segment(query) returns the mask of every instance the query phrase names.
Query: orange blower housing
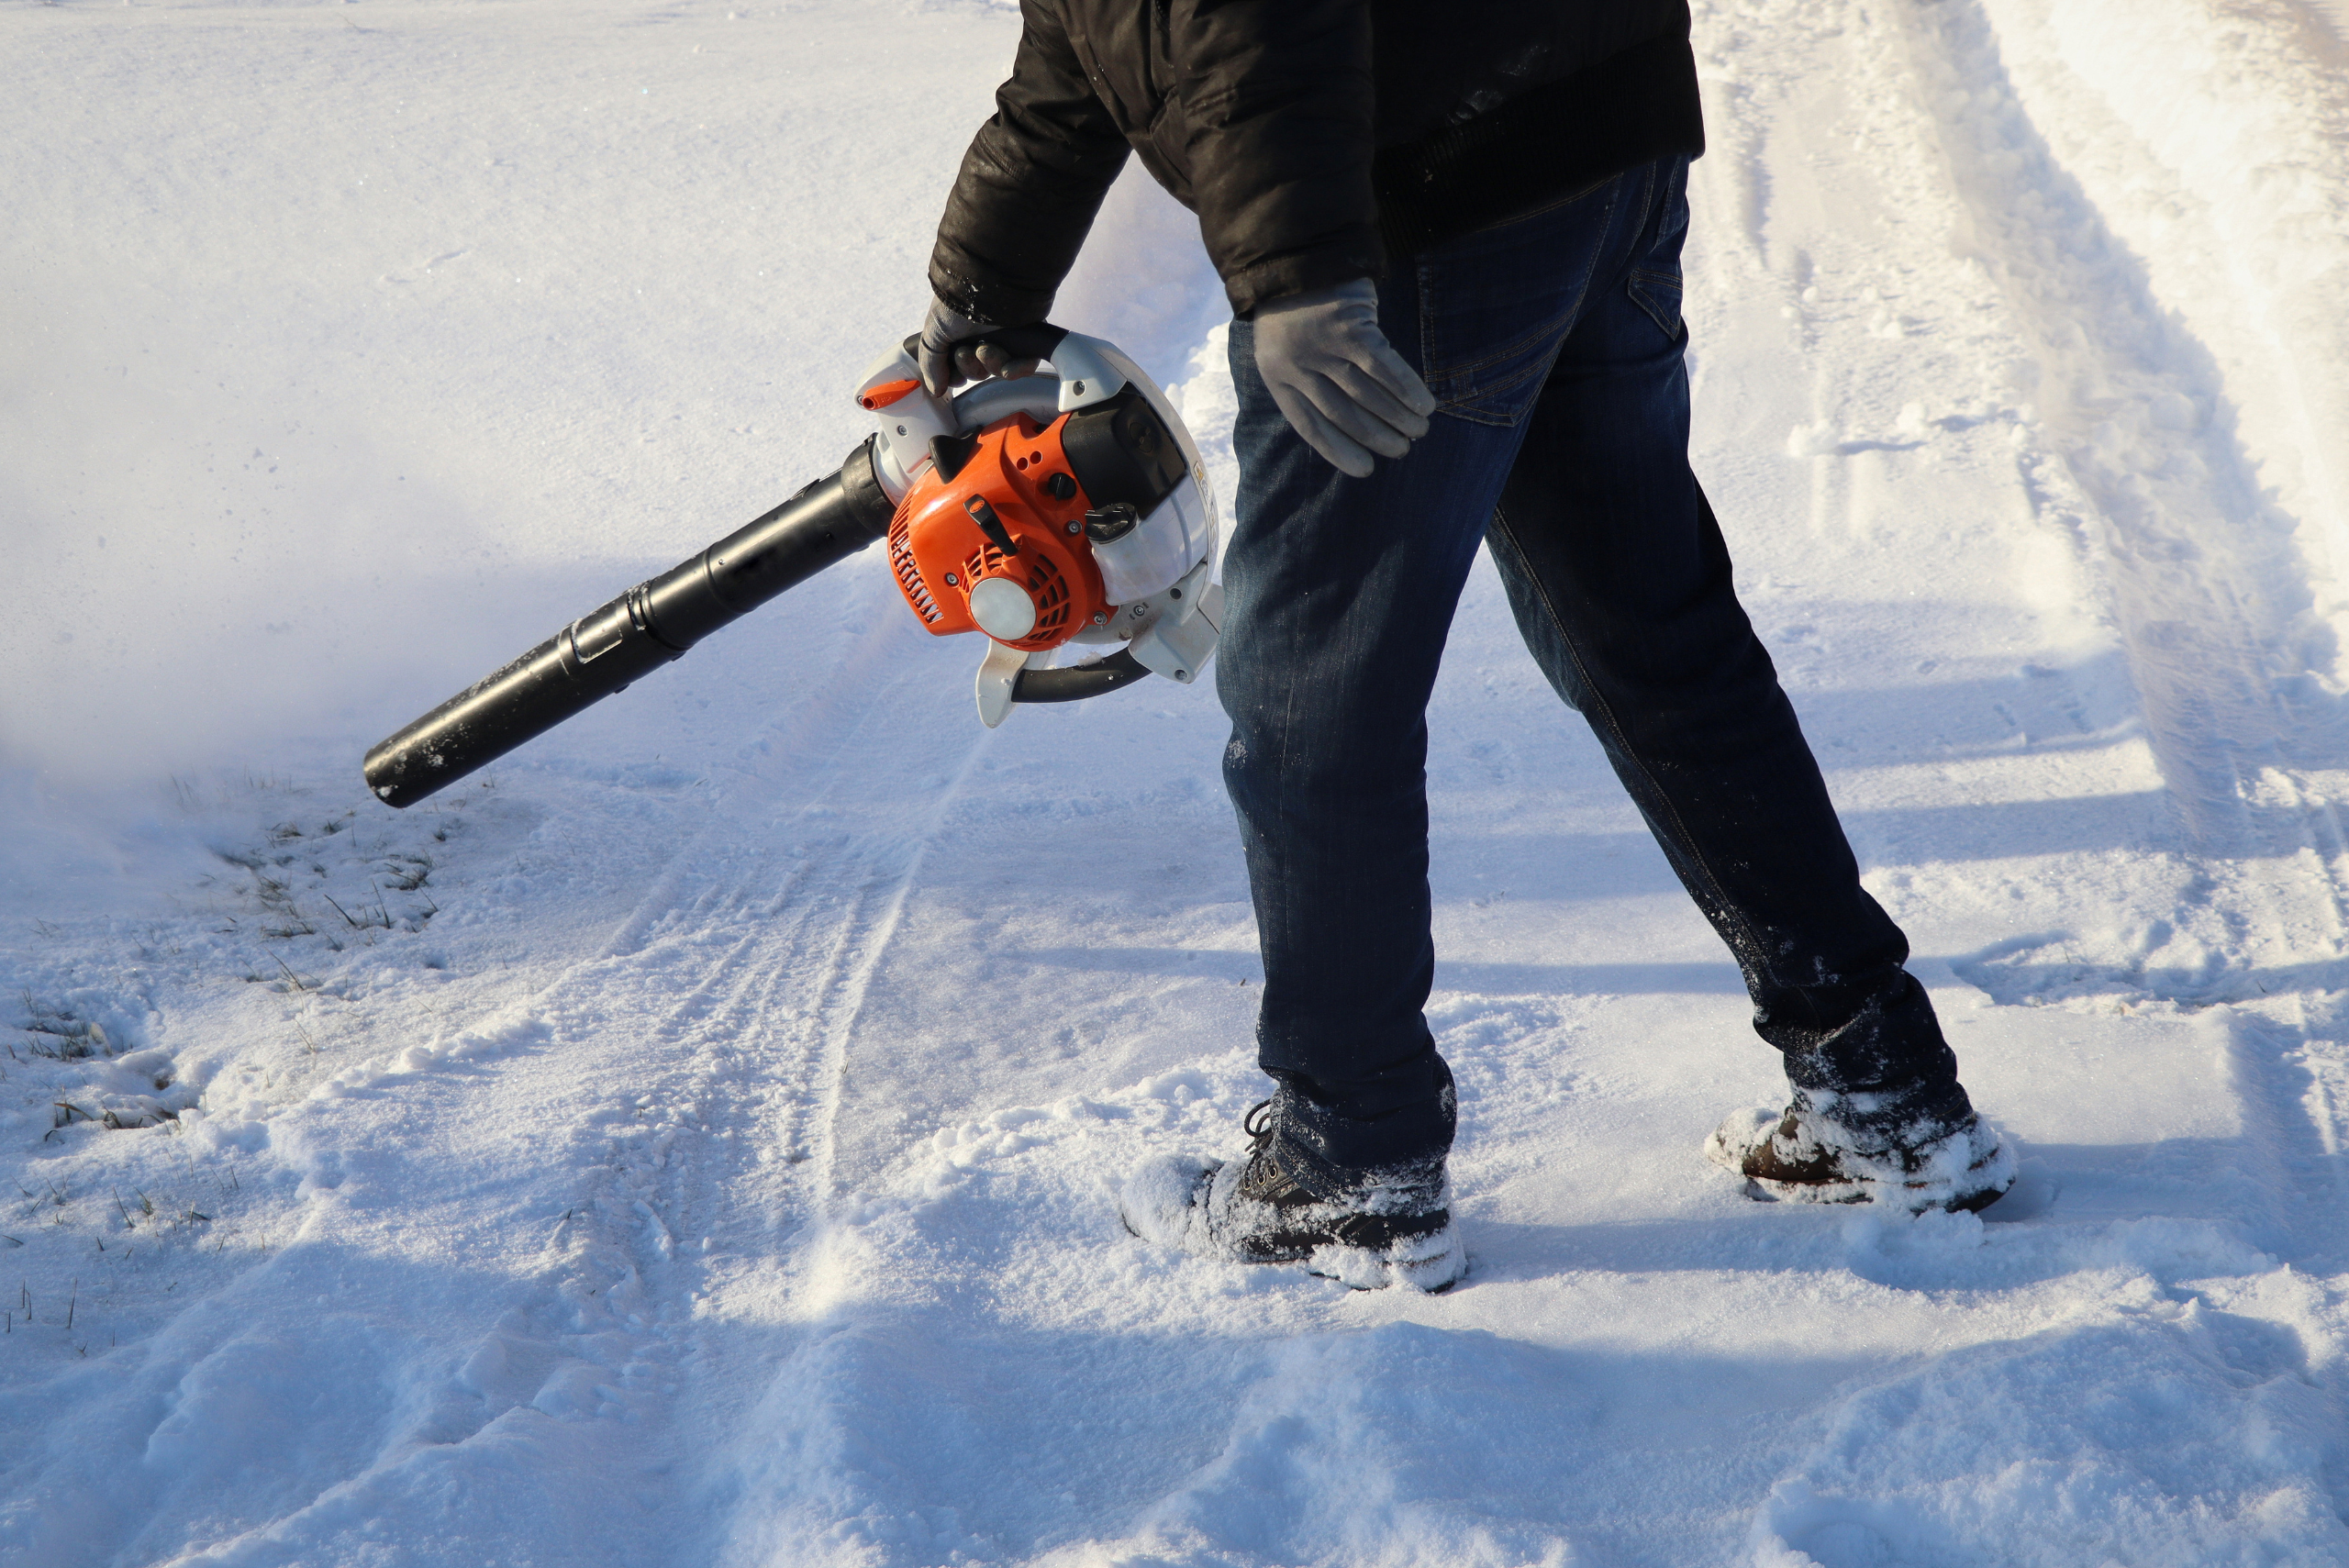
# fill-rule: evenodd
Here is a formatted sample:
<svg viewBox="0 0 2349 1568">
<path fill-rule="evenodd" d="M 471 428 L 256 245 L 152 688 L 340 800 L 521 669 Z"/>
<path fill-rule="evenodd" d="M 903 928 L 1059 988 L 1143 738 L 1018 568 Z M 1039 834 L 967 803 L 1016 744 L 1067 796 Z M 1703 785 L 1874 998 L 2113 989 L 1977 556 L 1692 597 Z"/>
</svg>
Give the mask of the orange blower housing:
<svg viewBox="0 0 2349 1568">
<path fill-rule="evenodd" d="M 1188 474 L 1187 462 L 1177 440 L 1141 393 L 1130 390 L 1108 402 L 1041 423 L 1030 412 L 1016 412 L 964 435 L 937 438 L 897 507 L 886 539 L 892 567 L 906 601 L 931 633 L 943 636 L 978 629 L 1006 646 L 1030 652 L 1052 651 L 1087 628 L 1108 626 L 1121 607 L 1108 599 L 1093 541 L 1117 539 L 1161 504 Z"/>
<path fill-rule="evenodd" d="M 1041 426 L 1031 415 L 1020 411 L 961 439 L 942 438 L 933 445 L 933 462 L 920 473 L 897 508 L 887 537 L 891 564 L 908 605 L 934 636 L 987 629 L 973 611 L 972 597 L 988 579 L 1004 579 L 1023 593 L 1034 608 L 1033 627 L 1023 636 L 996 639 L 1027 652 L 1055 649 L 1087 625 L 1105 625 L 1117 607 L 1108 603 L 1085 529 L 1093 503 L 1075 476 L 1061 439 L 1071 415 Z"/>
</svg>

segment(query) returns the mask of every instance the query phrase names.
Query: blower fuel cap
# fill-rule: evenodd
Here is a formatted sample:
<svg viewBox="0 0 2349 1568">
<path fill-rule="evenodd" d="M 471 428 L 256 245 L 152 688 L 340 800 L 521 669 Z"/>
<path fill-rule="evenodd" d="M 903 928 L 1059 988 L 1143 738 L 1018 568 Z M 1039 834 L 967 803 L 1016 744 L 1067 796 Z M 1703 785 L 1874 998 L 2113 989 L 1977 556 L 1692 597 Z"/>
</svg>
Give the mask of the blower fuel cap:
<svg viewBox="0 0 2349 1568">
<path fill-rule="evenodd" d="M 1037 623 L 1037 607 L 1029 594 L 1009 578 L 992 575 L 974 584 L 968 600 L 972 617 L 989 637 L 1000 642 L 1012 642 L 1030 636 Z"/>
</svg>

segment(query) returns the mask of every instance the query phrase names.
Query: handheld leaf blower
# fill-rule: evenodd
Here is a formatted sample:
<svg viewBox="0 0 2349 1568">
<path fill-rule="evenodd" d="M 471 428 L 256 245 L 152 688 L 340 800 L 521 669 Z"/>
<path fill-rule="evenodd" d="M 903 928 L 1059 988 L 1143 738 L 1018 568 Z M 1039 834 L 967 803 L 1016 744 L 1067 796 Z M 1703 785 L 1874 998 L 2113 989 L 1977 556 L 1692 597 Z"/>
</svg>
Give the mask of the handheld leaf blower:
<svg viewBox="0 0 2349 1568">
<path fill-rule="evenodd" d="M 933 636 L 979 631 L 989 644 L 976 677 L 979 717 L 991 728 L 1021 705 L 1078 701 L 1119 689 L 1152 673 L 1189 684 L 1212 654 L 1222 616 L 1221 588 L 1211 581 L 1219 527 L 1211 486 L 1193 439 L 1163 391 L 1115 345 L 1048 325 L 990 333 L 988 341 L 1012 358 L 1048 360 L 1052 374 L 982 382 L 951 399 L 932 397 L 921 384 L 911 340 L 876 360 L 854 395 L 880 426 L 834 473 L 681 564 L 627 591 L 372 748 L 363 765 L 375 796 L 402 808 L 465 776 L 682 655 L 709 634 L 879 540 L 906 605 Z M 1107 658 L 1054 668 L 1057 651 L 1071 644 L 1109 649 Z"/>
</svg>

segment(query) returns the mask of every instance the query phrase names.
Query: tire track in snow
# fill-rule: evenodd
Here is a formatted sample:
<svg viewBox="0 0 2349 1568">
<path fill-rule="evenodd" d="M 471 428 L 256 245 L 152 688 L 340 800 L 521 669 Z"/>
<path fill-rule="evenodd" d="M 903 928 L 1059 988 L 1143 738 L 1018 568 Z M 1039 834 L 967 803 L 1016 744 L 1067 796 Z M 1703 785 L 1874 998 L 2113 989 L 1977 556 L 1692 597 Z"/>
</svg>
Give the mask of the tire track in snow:
<svg viewBox="0 0 2349 1568">
<path fill-rule="evenodd" d="M 2291 635 L 2306 624 L 2292 540 L 2258 506 L 2231 428 L 2179 419 L 2162 394 L 2200 391 L 2173 325 L 2089 198 L 2092 189 L 2021 114 L 1982 6 L 1885 6 L 1860 1 L 1807 13 L 1743 0 L 1699 11 L 1699 59 L 1714 49 L 1720 143 L 1772 160 L 1733 187 L 1754 216 L 1746 237 L 1786 317 L 1821 323 L 1811 415 L 1864 426 L 1798 428 L 1787 450 L 1811 460 L 1812 535 L 1901 546 L 1905 529 L 1949 514 L 1918 501 L 1919 471 L 1960 471 L 1954 447 L 2005 463 L 1976 432 L 1947 441 L 1921 420 L 1905 433 L 1920 450 L 1906 462 L 1876 438 L 1893 405 L 1914 386 L 1959 415 L 1950 436 L 1987 423 L 1969 398 L 2010 354 L 2030 349 L 2042 367 L 2043 419 L 2028 408 L 1989 417 L 2008 421 L 2031 508 L 1977 517 L 1973 537 L 1990 595 L 1999 546 L 2054 521 L 2115 601 L 2112 622 L 2192 839 L 2181 890 L 2125 862 L 2166 861 L 2169 837 L 1933 843 L 1920 834 L 1911 857 L 1987 853 L 2066 924 L 2083 898 L 2143 884 L 2208 906 L 2237 942 L 2225 951 L 2308 980 L 2328 960 L 2338 893 L 2317 855 L 2292 856 L 2299 835 L 2325 826 L 2286 798 L 2279 683 L 2308 668 Z M 1854 1248 L 1853 1270 L 1996 1311 L 2024 1296 L 1999 1275 L 2024 1257 L 2067 1282 L 2083 1319 L 1874 1372 L 1823 1404 L 1829 1431 L 1754 1513 L 1744 1562 L 2136 1561 L 2142 1546 L 2329 1562 L 2339 1546 L 2316 1433 L 2338 1429 L 2339 1292 L 2277 1265 L 2232 1232 L 2243 1230 L 2303 1267 L 2329 1266 L 2338 1163 L 2328 1164 L 2298 1092 L 2298 1028 L 2269 1026 L 2305 995 L 2208 1012 L 2192 1032 L 2224 1065 L 2206 1079 L 2189 1069 L 2173 1081 L 2215 1094 L 2210 1187 L 2248 1200 L 2210 1221 L 2154 1198 L 2111 1227 L 2082 1212 L 2036 1213 L 2020 1224 L 1887 1229 L 1877 1255 Z M 2095 1519 L 2059 1542 L 2038 1529 L 2042 1515 L 2001 1495 L 1996 1476 L 2095 1488 Z M 2164 1463 L 2147 1464 L 2095 1412 L 2102 1401 L 2194 1389 L 2164 1408 Z M 2004 712 L 2016 765 L 2033 762 L 2037 807 L 2066 804 L 2043 757 L 2070 741 L 2059 725 L 2053 746 Z M 2076 1006 L 2080 1033 L 2119 1047 L 2143 1042 L 2117 1006 Z M 2134 750 L 2133 725 L 2119 713 L 2079 730 L 2096 750 Z M 1848 304 L 1861 283 L 1889 280 L 1884 315 Z M 2105 660 L 2102 637 L 2056 631 L 2055 647 Z M 2007 1014 L 2010 1040 L 2076 1019 Z M 2002 634 L 1978 645 L 2002 662 L 2020 640 L 2012 623 L 1985 622 Z M 2024 668 L 2053 687 L 2071 660 L 2035 658 Z M 2041 604 L 2025 555 L 2009 591 Z M 1798 246 L 1807 239 L 1825 259 L 1818 290 Z M 2069 865 L 2102 862 L 2076 888 L 2059 886 Z M 2110 911 L 2115 920 L 2163 915 L 2159 901 Z M 2140 1313 L 2111 1288 L 2126 1276 L 2149 1308 Z M 1931 888 L 1969 894 L 1962 873 L 1937 874 Z M 1894 350 L 1858 341 L 1869 335 L 1910 340 Z M 1987 483 L 1956 498 L 1996 504 Z M 1849 134 L 1859 171 L 1831 144 Z"/>
<path fill-rule="evenodd" d="M 2321 676 L 2328 637 L 2308 585 L 2326 577 L 2322 529 L 2309 530 L 2317 559 L 2292 536 L 2299 521 L 2278 506 L 2258 455 L 2264 443 L 2305 439 L 2307 431 L 2261 429 L 2255 407 L 2230 406 L 2219 358 L 2108 218 L 2102 203 L 2130 196 L 2099 178 L 2131 137 L 2088 90 L 2050 97 L 2045 78 L 2062 72 L 2047 39 L 2002 31 L 2024 6 L 1990 0 L 1946 0 L 1914 13 L 1909 34 L 1954 175 L 2021 321 L 2037 332 L 2048 431 L 2065 450 L 2025 460 L 2038 505 L 2090 535 L 2161 767 L 2210 884 L 2201 896 L 2231 929 L 2230 973 L 2176 999 L 2221 1005 L 2227 1078 L 2244 1121 L 2237 1156 L 2264 1201 L 2238 1218 L 2252 1240 L 2293 1266 L 2241 1282 L 2194 1286 L 2185 1296 L 2286 1327 L 2316 1387 L 2305 1391 L 2317 1421 L 2336 1424 L 2344 1404 L 2340 1273 L 2349 1267 L 2349 1190 L 2340 1087 L 2349 1081 L 2342 988 L 2349 984 L 2349 853 L 2334 795 L 2349 760 L 2349 731 L 2340 697 Z M 2174 240 L 2221 254 L 2231 238 L 2215 231 Z M 2213 319 L 2260 313 L 2243 299 L 2204 308 Z M 2086 145 L 2099 155 L 2093 169 L 2066 161 Z M 2349 1518 L 2336 1478 L 2331 1510 Z M 2060 104 L 2061 124 L 2033 117 Z M 2241 266 L 2219 275 L 2247 287 Z"/>
<path fill-rule="evenodd" d="M 829 1219 L 832 1198 L 837 1196 L 838 1119 L 841 1110 L 851 1041 L 864 1007 L 871 982 L 896 933 L 925 860 L 993 733 L 983 729 L 971 741 L 920 829 L 895 846 L 890 859 L 902 859 L 902 869 L 895 873 L 874 917 L 862 912 L 872 903 L 872 882 L 855 917 L 844 923 L 821 1016 L 823 1019 L 817 1130 L 811 1152 L 816 1164 L 818 1218 Z"/>
<path fill-rule="evenodd" d="M 696 1561 L 757 1562 L 804 1560 L 816 1532 L 837 1533 L 844 1518 L 857 1512 L 849 1476 L 857 1468 L 839 1452 L 853 1441 L 838 1425 L 835 1410 L 854 1389 L 839 1385 L 834 1348 L 853 1334 L 863 1271 L 881 1262 L 886 1245 L 863 1233 L 872 1211 L 840 1189 L 841 1125 L 857 1036 L 874 982 L 901 927 L 930 849 L 941 835 L 994 732 L 981 729 L 965 742 L 962 754 L 909 830 L 863 837 L 844 845 L 841 865 L 856 867 L 852 891 L 839 896 L 840 917 L 826 923 L 831 940 L 802 1017 L 814 1070 L 786 1109 L 788 1159 L 800 1173 L 807 1212 L 774 1265 L 780 1282 L 774 1308 L 789 1325 L 790 1349 L 768 1356 L 781 1364 L 744 1418 L 739 1440 L 716 1448 L 729 1473 L 710 1482 L 737 1503 L 712 1521 L 708 1541 L 693 1553 Z"/>
<path fill-rule="evenodd" d="M 2067 450 L 2032 462 L 2028 474 L 2041 506 L 2091 531 L 2164 774 L 2214 885 L 2209 900 L 2233 929 L 2232 973 L 2186 1001 L 2254 1001 L 2270 986 L 2254 968 L 2290 989 L 2336 991 L 2349 982 L 2349 903 L 2343 874 L 2349 848 L 2322 778 L 2349 763 L 2343 704 L 2310 677 L 2310 565 L 2258 481 L 2245 430 L 2211 404 L 2216 361 L 2157 292 L 2144 266 L 2105 221 L 2095 189 L 2064 161 L 2065 132 L 2040 125 L 2008 61 L 2016 47 L 1978 0 L 1949 0 L 1918 14 L 1914 38 L 1954 174 L 2022 320 L 2037 330 L 2048 431 Z M 2274 1146 L 2340 1142 L 2340 1128 L 2283 1127 L 2268 1063 L 2247 1071 L 2245 1101 Z M 2128 137 L 2084 94 L 2065 101 L 2070 114 L 2115 141 Z M 2274 1054 L 2266 1034 L 2237 1051 Z M 2294 1119 L 2332 1113 L 2312 1105 L 2289 1111 Z M 2331 1254 L 2341 1238 L 2302 1237 Z"/>
<path fill-rule="evenodd" d="M 831 695 L 794 710 L 743 752 L 787 759 L 776 777 L 747 780 L 675 856 L 600 955 L 548 985 L 534 1006 L 578 1020 L 569 1033 L 586 1035 L 642 1002 L 650 975 L 669 961 L 696 971 L 640 1033 L 667 1049 L 665 1069 L 635 1086 L 684 1113 L 669 1127 L 596 1161 L 585 1203 L 604 1211 L 592 1242 L 564 1266 L 573 1275 L 601 1262 L 644 1295 L 643 1328 L 663 1341 L 665 1375 L 697 1374 L 690 1396 L 634 1413 L 660 1418 L 685 1489 L 742 1411 L 738 1388 L 776 1353 L 763 1302 L 803 1296 L 821 1277 L 835 1119 L 851 1039 L 872 976 L 886 951 L 925 856 L 989 736 L 978 731 L 911 831 L 872 830 L 861 818 L 871 809 L 903 746 L 895 719 L 903 687 L 930 674 L 906 650 L 919 645 L 868 576 L 874 621 L 822 688 Z M 729 840 L 777 840 L 733 873 L 713 879 L 698 866 Z"/>
<path fill-rule="evenodd" d="M 2029 475 L 2043 508 L 2096 531 L 2127 650 L 2170 790 L 2199 848 L 2217 858 L 2263 848 L 2247 797 L 2250 782 L 2291 728 L 2276 701 L 2275 682 L 2308 606 L 2288 536 L 2262 503 L 2241 449 L 2206 425 L 2210 353 L 2167 317 L 2139 261 L 2108 228 L 2094 200 L 2020 100 L 1990 17 L 1969 0 L 1947 0 L 1920 17 L 1922 85 L 1933 98 L 1952 170 L 2021 323 L 2037 336 L 2046 428 L 2062 449 L 2032 466 Z"/>
<path fill-rule="evenodd" d="M 767 1102 L 758 1114 L 734 1119 L 738 1129 L 772 1133 L 791 1166 L 804 1157 L 798 1111 L 820 1069 L 820 1049 L 793 1027 L 793 997 L 812 986 L 819 995 L 857 911 L 840 908 L 829 889 L 860 879 L 856 846 L 838 832 L 820 830 L 874 714 L 888 708 L 887 673 L 911 640 L 897 621 L 886 577 L 862 556 L 843 610 L 865 618 L 808 699 L 795 704 L 740 751 L 740 766 L 726 796 L 651 883 L 648 892 L 597 953 L 549 983 L 529 1004 L 532 1012 L 625 1017 L 640 1003 L 648 954 L 674 951 L 705 966 L 666 1006 L 648 1032 L 699 1057 L 732 1040 L 776 1041 L 746 1065 Z M 778 877 L 774 849 L 756 848 L 740 869 L 713 878 L 709 863 L 728 864 L 728 845 L 778 841 L 797 858 Z M 695 1098 L 705 1097 L 717 1076 L 706 1062 L 691 1081 Z M 692 950 L 714 939 L 723 945 L 716 958 L 696 957 Z M 780 755 L 783 768 L 762 773 L 758 760 Z M 876 686 L 884 688 L 877 702 L 857 700 Z M 792 796 L 803 802 L 796 811 L 777 808 Z M 611 994 L 608 1005 L 589 1000 L 599 991 Z M 771 1213 L 787 1201 L 771 1193 Z"/>
<path fill-rule="evenodd" d="M 741 751 L 742 770 L 596 953 L 547 982 L 519 1010 L 550 1023 L 570 1075 L 601 1074 L 617 1085 L 573 1131 L 575 1195 L 550 1246 L 553 1254 L 484 1344 L 464 1377 L 486 1387 L 490 1406 L 537 1403 L 646 1424 L 643 1446 L 662 1454 L 660 1508 L 684 1507 L 714 1454 L 724 1455 L 777 1347 L 776 1323 L 825 1311 L 836 1121 L 857 1020 L 934 841 L 990 735 L 931 689 L 937 670 L 915 652 L 930 640 L 904 623 L 886 576 L 866 572 L 860 580 L 867 627 L 816 690 Z M 947 706 L 962 750 L 943 779 L 907 776 L 907 724 L 942 723 L 934 707 Z M 580 1345 L 600 1314 L 625 1328 L 629 1347 Z M 675 1516 L 669 1531 L 690 1540 L 696 1520 Z"/>
<path fill-rule="evenodd" d="M 599 948 L 455 1040 L 358 1073 L 357 1091 L 401 1097 L 404 1152 L 447 1148 L 461 1163 L 478 1163 L 479 1129 L 528 1125 L 551 1110 L 572 1123 L 555 1171 L 528 1184 L 565 1207 L 482 1316 L 482 1334 L 426 1400 L 423 1416 L 363 1465 L 330 1474 L 203 1559 L 240 1564 L 295 1561 L 326 1547 L 358 1518 L 398 1516 L 469 1450 L 494 1469 L 512 1443 L 560 1440 L 573 1451 L 551 1474 L 609 1478 L 590 1507 L 627 1504 L 615 1540 L 658 1518 L 662 1535 L 691 1534 L 685 1486 L 737 1402 L 733 1390 L 770 1351 L 773 1336 L 753 1320 L 705 1311 L 710 1287 L 757 1275 L 776 1238 L 805 1229 L 823 1193 L 807 1154 L 808 1109 L 837 1102 L 821 1082 L 854 1018 L 825 999 L 860 995 L 919 867 L 920 837 L 840 831 L 827 805 L 850 768 L 872 762 L 873 721 L 906 680 L 907 632 L 893 617 L 856 639 L 820 699 L 785 716 L 745 756 L 784 751 L 785 767 L 724 791 Z M 329 1122 L 303 1130 L 311 1155 L 337 1162 L 346 1142 Z M 475 1050 L 474 1038 L 519 1020 L 514 1047 Z M 495 1198 L 469 1225 L 504 1233 L 508 1216 Z M 944 817 L 952 793 L 930 798 L 927 834 Z M 485 1240 L 458 1242 L 460 1254 L 494 1255 Z"/>
</svg>

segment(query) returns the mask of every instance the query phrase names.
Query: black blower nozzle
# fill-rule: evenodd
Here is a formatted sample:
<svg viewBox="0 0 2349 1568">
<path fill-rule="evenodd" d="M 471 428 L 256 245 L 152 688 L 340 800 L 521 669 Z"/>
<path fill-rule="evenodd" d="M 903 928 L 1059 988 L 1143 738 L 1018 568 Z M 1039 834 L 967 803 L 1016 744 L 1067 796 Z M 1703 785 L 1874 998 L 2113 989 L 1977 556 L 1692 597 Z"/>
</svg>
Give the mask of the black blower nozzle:
<svg viewBox="0 0 2349 1568">
<path fill-rule="evenodd" d="M 817 481 L 779 506 L 670 571 L 637 585 L 373 747 L 364 760 L 364 776 L 378 799 L 404 808 L 484 766 L 683 654 L 707 635 L 886 535 L 895 511 L 874 472 L 870 439 L 853 450 L 837 473 Z"/>
</svg>

